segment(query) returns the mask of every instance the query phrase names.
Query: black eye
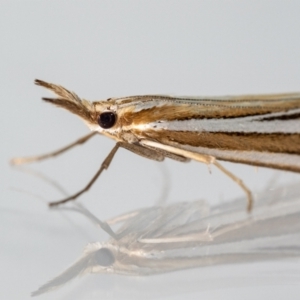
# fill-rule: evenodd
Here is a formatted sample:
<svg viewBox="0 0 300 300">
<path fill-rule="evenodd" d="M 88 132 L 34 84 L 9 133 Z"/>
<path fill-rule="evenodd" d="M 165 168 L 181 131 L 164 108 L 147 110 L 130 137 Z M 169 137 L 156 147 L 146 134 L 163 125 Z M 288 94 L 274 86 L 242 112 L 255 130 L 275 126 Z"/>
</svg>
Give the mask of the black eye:
<svg viewBox="0 0 300 300">
<path fill-rule="evenodd" d="M 113 127 L 116 121 L 116 117 L 115 113 L 111 112 L 112 111 L 108 111 L 100 114 L 98 118 L 98 122 L 99 126 L 105 129 L 107 129 Z"/>
</svg>

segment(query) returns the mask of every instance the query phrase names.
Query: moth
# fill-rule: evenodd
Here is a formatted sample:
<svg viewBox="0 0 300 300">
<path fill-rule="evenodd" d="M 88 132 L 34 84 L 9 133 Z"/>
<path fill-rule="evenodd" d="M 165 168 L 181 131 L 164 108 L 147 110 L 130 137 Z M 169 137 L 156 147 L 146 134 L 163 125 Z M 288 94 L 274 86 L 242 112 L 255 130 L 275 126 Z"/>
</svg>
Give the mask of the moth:
<svg viewBox="0 0 300 300">
<path fill-rule="evenodd" d="M 140 276 L 151 275 L 193 268 L 224 264 L 243 263 L 291 258 L 299 259 L 300 231 L 300 213 L 299 182 L 296 184 L 277 188 L 273 190 L 268 189 L 257 194 L 256 201 L 256 208 L 252 215 L 245 216 L 245 212 L 240 199 L 211 207 L 203 201 L 185 202 L 180 202 L 167 205 L 142 208 L 114 217 L 106 221 L 101 221 L 80 204 L 69 207 L 59 207 L 58 210 L 68 210 L 79 212 L 108 233 L 110 237 L 107 241 L 90 243 L 86 246 L 82 255 L 72 265 L 59 275 L 42 286 L 31 295 L 35 296 L 59 288 L 78 276 L 90 273 L 117 274 L 128 276 Z M 120 227 L 113 231 L 114 226 Z M 101 284 L 96 291 L 101 290 Z M 182 281 L 176 281 L 176 285 Z M 182 284 L 187 285 L 184 280 Z"/>
<path fill-rule="evenodd" d="M 49 203 L 54 206 L 75 199 L 90 188 L 103 171 L 108 168 L 119 147 L 124 148 L 143 157 L 157 161 L 163 161 L 166 157 L 182 162 L 193 160 L 215 166 L 237 183 L 246 193 L 248 201 L 247 210 L 251 210 L 253 202 L 251 192 L 241 180 L 221 165 L 219 161 L 227 161 L 256 166 L 260 166 L 300 173 L 300 93 L 281 94 L 191 98 L 154 95 L 149 95 L 114 98 L 110 98 L 105 101 L 91 102 L 81 98 L 74 93 L 58 85 L 35 79 L 35 84 L 46 88 L 55 93 L 57 98 L 42 98 L 47 102 L 66 109 L 80 117 L 88 125 L 92 132 L 71 144 L 57 151 L 45 155 L 23 158 L 16 158 L 12 160 L 12 164 L 21 164 L 41 160 L 58 155 L 77 145 L 83 144 L 98 133 L 115 140 L 116 144 L 101 165 L 99 170 L 84 188 L 75 194 L 62 200 Z"/>
</svg>

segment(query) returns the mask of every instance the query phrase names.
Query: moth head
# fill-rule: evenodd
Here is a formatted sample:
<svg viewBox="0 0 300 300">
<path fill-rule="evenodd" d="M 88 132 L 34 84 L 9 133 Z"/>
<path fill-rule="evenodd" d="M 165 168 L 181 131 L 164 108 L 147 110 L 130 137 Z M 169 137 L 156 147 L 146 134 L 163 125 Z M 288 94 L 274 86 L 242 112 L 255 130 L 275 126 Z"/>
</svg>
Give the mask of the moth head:
<svg viewBox="0 0 300 300">
<path fill-rule="evenodd" d="M 35 80 L 35 84 L 46 88 L 50 90 L 56 94 L 57 98 L 41 98 L 45 101 L 51 103 L 55 105 L 63 108 L 75 114 L 81 118 L 88 126 L 91 130 L 100 132 L 105 134 L 110 128 L 114 127 L 117 121 L 117 115 L 114 109 L 111 109 L 111 105 L 110 101 L 105 101 L 91 102 L 81 98 L 73 92 L 66 89 L 62 86 L 50 83 L 40 80 Z"/>
</svg>

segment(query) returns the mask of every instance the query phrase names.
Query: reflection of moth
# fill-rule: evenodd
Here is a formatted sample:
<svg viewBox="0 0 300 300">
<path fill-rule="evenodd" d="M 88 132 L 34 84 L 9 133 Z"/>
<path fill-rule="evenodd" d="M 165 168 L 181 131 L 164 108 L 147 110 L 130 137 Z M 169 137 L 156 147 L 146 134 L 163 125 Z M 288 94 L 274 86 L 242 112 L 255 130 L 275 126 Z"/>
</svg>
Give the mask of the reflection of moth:
<svg viewBox="0 0 300 300">
<path fill-rule="evenodd" d="M 258 260 L 281 259 L 285 257 L 300 257 L 300 207 L 299 184 L 289 187 L 263 193 L 257 197 L 257 207 L 251 215 L 246 214 L 240 201 L 214 207 L 210 209 L 204 202 L 198 201 L 190 203 L 178 203 L 162 207 L 155 207 L 140 209 L 111 219 L 106 222 L 102 222 L 81 206 L 77 206 L 73 209 L 85 215 L 112 236 L 107 242 L 102 243 L 98 242 L 87 245 L 82 256 L 70 267 L 60 275 L 35 291 L 32 295 L 38 295 L 63 285 L 77 276 L 88 273 L 114 273 L 126 275 L 148 275 L 203 266 L 254 261 Z M 110 226 L 120 225 L 119 229 L 114 233 Z"/>
<path fill-rule="evenodd" d="M 37 79 L 35 83 L 48 89 L 56 94 L 57 98 L 43 98 L 43 100 L 64 108 L 80 117 L 93 132 L 70 145 L 62 149 L 45 155 L 26 158 L 17 158 L 12 160 L 12 164 L 22 164 L 55 156 L 77 145 L 84 143 L 97 133 L 107 136 L 116 141 L 116 145 L 111 151 L 87 186 L 75 194 L 62 200 L 50 203 L 56 205 L 75 199 L 90 188 L 103 171 L 108 168 L 119 147 L 124 148 L 134 153 L 152 160 L 163 161 L 167 157 L 184 163 L 191 159 L 202 163 L 214 165 L 238 184 L 246 193 L 248 200 L 248 212 L 252 206 L 252 196 L 250 191 L 241 180 L 222 166 L 218 160 L 220 160 L 291 171 L 300 172 L 300 93 L 287 94 L 214 97 L 206 97 L 194 98 L 153 95 L 112 98 L 102 101 L 91 102 L 81 98 L 61 86 L 45 82 Z"/>
</svg>

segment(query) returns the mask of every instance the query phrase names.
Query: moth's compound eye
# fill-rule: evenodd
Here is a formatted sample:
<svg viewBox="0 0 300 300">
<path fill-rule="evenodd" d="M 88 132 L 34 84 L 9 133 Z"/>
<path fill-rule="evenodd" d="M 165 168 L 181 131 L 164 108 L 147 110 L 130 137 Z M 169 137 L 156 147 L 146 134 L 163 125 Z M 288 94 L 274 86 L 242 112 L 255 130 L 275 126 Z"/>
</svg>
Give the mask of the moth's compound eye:
<svg viewBox="0 0 300 300">
<path fill-rule="evenodd" d="M 101 113 L 98 118 L 98 122 L 99 126 L 105 129 L 107 129 L 113 127 L 116 121 L 116 115 L 115 113 L 110 111 L 106 111 L 106 112 Z"/>
<path fill-rule="evenodd" d="M 98 265 L 103 266 L 111 266 L 115 261 L 115 259 L 113 253 L 107 248 L 100 248 L 95 254 L 95 258 Z"/>
</svg>

